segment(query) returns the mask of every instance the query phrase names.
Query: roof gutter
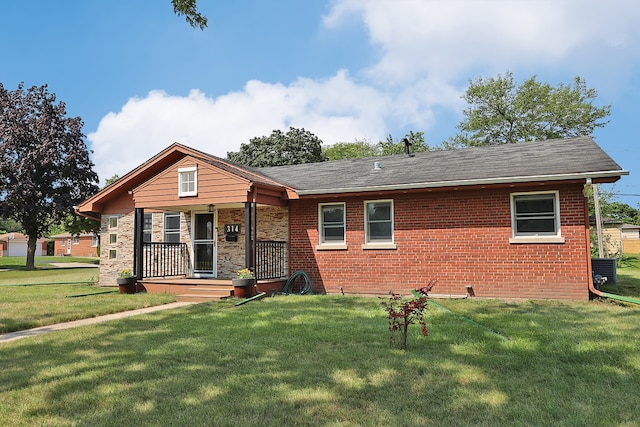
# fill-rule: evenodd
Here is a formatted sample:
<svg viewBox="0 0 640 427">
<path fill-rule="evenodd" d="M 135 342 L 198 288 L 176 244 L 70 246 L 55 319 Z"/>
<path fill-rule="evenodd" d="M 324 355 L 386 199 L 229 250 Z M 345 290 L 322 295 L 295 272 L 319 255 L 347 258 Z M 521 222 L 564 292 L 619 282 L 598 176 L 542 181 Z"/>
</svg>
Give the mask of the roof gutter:
<svg viewBox="0 0 640 427">
<path fill-rule="evenodd" d="M 79 206 L 74 206 L 73 209 L 74 209 L 74 213 L 79 216 L 92 220 L 99 222 L 101 222 L 101 219 L 90 216 L 79 211 Z"/>
<path fill-rule="evenodd" d="M 375 186 L 357 187 L 331 188 L 304 190 L 295 190 L 300 196 L 307 195 L 312 195 L 361 192 L 417 189 L 485 185 L 519 183 L 547 181 L 559 181 L 568 180 L 619 177 L 623 175 L 629 175 L 629 171 L 625 170 L 615 170 L 613 171 L 604 171 L 569 174 L 544 175 L 490 178 L 448 181 L 425 182 L 419 183 L 395 184 Z"/>
</svg>

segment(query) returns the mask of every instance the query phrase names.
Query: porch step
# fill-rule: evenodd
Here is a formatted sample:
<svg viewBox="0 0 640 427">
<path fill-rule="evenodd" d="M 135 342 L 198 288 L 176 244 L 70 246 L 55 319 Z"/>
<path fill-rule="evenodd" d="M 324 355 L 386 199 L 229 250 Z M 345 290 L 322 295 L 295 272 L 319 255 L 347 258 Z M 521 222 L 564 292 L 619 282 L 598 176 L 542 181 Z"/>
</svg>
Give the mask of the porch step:
<svg viewBox="0 0 640 427">
<path fill-rule="evenodd" d="M 214 300 L 218 300 L 230 298 L 232 294 L 232 289 L 230 286 L 220 285 L 213 285 L 211 286 L 201 286 L 185 288 L 181 294 L 176 295 L 177 300 L 181 302 L 191 301 L 192 302 L 204 302 Z"/>
</svg>

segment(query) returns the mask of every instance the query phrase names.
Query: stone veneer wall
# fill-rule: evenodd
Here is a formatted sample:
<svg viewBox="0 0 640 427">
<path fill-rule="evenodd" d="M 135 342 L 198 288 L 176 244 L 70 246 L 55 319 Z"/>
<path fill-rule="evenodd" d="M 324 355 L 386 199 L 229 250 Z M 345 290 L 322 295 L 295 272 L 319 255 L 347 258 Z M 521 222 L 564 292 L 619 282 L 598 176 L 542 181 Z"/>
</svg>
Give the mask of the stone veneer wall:
<svg viewBox="0 0 640 427">
<path fill-rule="evenodd" d="M 244 208 L 236 209 L 222 209 L 218 210 L 218 246 L 217 250 L 218 264 L 218 278 L 234 278 L 238 270 L 244 268 L 244 246 L 246 231 L 244 224 Z M 283 241 L 288 242 L 288 233 L 289 217 L 287 208 L 267 206 L 259 206 L 257 212 L 257 234 L 258 240 L 266 240 Z M 224 224 L 241 224 L 241 232 L 238 236 L 238 242 L 227 242 L 224 232 Z M 288 248 L 285 258 L 288 262 Z M 288 263 L 287 261 L 286 271 L 288 271 Z"/>
<path fill-rule="evenodd" d="M 101 235 L 100 268 L 99 281 L 101 286 L 117 286 L 116 280 L 122 270 L 127 269 L 133 270 L 133 260 L 134 246 L 133 242 L 134 222 L 134 212 L 130 212 L 126 214 L 108 215 L 103 215 L 101 219 Z M 109 228 L 110 218 L 118 217 L 118 223 L 116 228 Z M 116 234 L 116 243 L 110 243 L 110 234 Z M 109 257 L 112 250 L 116 250 L 116 257 L 113 259 Z"/>
<path fill-rule="evenodd" d="M 103 286 L 115 286 L 120 272 L 125 269 L 134 270 L 133 260 L 134 256 L 134 212 L 130 212 L 125 214 L 109 215 L 103 215 L 101 222 L 101 240 L 100 263 L 100 284 Z M 152 241 L 157 242 L 163 242 L 164 224 L 164 213 L 152 213 Z M 191 219 L 189 214 L 181 213 L 181 241 L 186 243 L 191 251 L 190 226 Z M 109 228 L 110 217 L 118 217 L 118 226 L 114 229 Z M 117 240 L 115 244 L 110 243 L 110 234 L 117 234 Z M 116 259 L 109 258 L 110 250 L 116 250 Z"/>
<path fill-rule="evenodd" d="M 103 216 L 101 226 L 100 284 L 104 286 L 114 286 L 121 270 L 128 269 L 133 270 L 134 245 L 133 241 L 134 225 L 134 212 L 124 214 Z M 235 277 L 237 270 L 244 268 L 244 244 L 246 231 L 244 225 L 244 208 L 218 210 L 217 227 L 217 239 L 218 278 L 231 278 Z M 259 207 L 257 215 L 258 219 L 258 240 L 288 241 L 288 208 L 272 207 Z M 164 226 L 164 212 L 154 212 L 152 216 L 152 242 L 163 242 Z M 181 217 L 181 242 L 186 243 L 190 252 L 190 257 L 193 257 L 191 241 L 191 214 L 182 212 Z M 241 231 L 237 242 L 227 242 L 224 233 L 224 224 L 241 224 Z M 114 216 L 118 217 L 118 228 L 109 230 L 109 218 Z M 117 240 L 116 244 L 110 244 L 109 234 L 117 234 Z M 116 259 L 109 259 L 109 250 L 116 250 Z M 288 271 L 288 262 L 286 269 Z"/>
</svg>

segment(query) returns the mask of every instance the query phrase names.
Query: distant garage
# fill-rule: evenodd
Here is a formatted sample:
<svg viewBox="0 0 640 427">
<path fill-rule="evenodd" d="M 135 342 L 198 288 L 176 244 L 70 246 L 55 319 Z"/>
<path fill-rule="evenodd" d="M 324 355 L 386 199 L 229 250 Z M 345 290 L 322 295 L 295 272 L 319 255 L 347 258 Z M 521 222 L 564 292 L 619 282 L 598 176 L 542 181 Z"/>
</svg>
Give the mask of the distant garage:
<svg viewBox="0 0 640 427">
<path fill-rule="evenodd" d="M 14 232 L 0 235 L 0 256 L 10 256 L 27 257 L 27 252 L 28 236 L 21 233 Z M 42 256 L 46 248 L 46 239 L 38 239 L 36 246 L 36 256 Z M 43 247 L 45 248 L 43 252 Z"/>
</svg>

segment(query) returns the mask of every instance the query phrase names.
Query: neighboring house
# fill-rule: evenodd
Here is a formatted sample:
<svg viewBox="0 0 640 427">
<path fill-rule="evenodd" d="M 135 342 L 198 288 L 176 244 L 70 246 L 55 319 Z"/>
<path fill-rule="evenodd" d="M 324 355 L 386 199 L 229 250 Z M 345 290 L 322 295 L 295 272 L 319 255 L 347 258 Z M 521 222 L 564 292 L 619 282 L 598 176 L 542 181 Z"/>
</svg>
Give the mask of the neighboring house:
<svg viewBox="0 0 640 427">
<path fill-rule="evenodd" d="M 628 254 L 640 254 L 640 226 L 631 224 L 623 224 L 621 227 L 621 235 L 622 241 L 623 253 Z"/>
<path fill-rule="evenodd" d="M 629 173 L 612 160 L 589 136 L 505 145 L 265 168 L 244 167 L 175 143 L 78 206 L 79 213 L 102 217 L 100 283 L 113 284 L 120 269 L 132 268 L 140 278 L 159 276 L 232 278 L 236 270 L 246 266 L 255 270 L 259 279 L 285 277 L 300 269 L 311 277 L 314 292 L 371 294 L 406 293 L 436 278 L 435 294 L 465 295 L 469 286 L 477 297 L 588 299 L 591 277 L 589 223 L 585 188 L 594 183 L 610 183 Z"/>
<path fill-rule="evenodd" d="M 602 254 L 603 258 L 614 258 L 623 251 L 622 244 L 622 240 L 621 227 L 622 223 L 618 220 L 611 218 L 602 218 L 601 223 L 602 241 L 604 253 Z M 596 236 L 596 225 L 595 216 L 590 216 L 590 225 L 592 229 L 592 234 Z M 597 248 L 597 240 L 592 243 L 595 248 Z"/>
<path fill-rule="evenodd" d="M 54 255 L 59 256 L 93 257 L 98 257 L 99 237 L 93 234 L 82 234 L 75 236 L 69 233 L 64 233 L 51 236 L 51 239 L 54 239 Z"/>
<path fill-rule="evenodd" d="M 9 233 L 0 235 L 0 256 L 18 256 L 27 257 L 28 236 L 22 233 L 12 232 L 14 233 Z M 38 256 L 46 255 L 47 245 L 47 239 L 41 238 L 36 240 L 36 251 L 35 255 Z"/>
</svg>

